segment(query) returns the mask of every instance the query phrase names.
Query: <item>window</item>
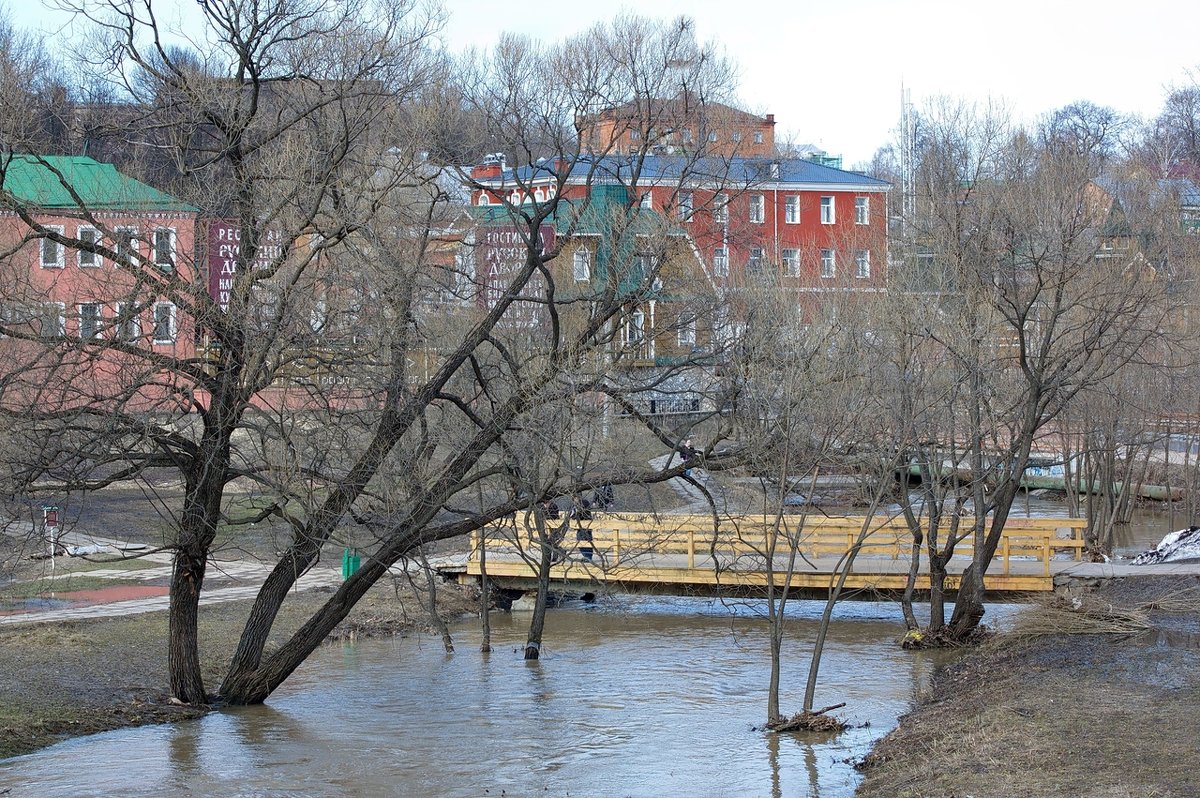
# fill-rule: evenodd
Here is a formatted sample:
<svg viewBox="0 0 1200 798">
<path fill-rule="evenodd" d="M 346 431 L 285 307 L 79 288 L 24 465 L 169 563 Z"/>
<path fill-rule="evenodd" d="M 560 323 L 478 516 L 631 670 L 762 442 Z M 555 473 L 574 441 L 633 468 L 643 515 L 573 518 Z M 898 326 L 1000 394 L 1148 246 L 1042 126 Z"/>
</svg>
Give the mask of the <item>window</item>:
<svg viewBox="0 0 1200 798">
<path fill-rule="evenodd" d="M 640 140 L 640 131 L 635 129 L 630 131 L 629 135 L 631 140 Z"/>
<path fill-rule="evenodd" d="M 869 197 L 860 196 L 855 198 L 855 222 L 859 225 L 869 225 Z"/>
<path fill-rule="evenodd" d="M 764 141 L 764 136 L 762 131 L 754 131 L 754 142 L 757 144 L 762 144 Z"/>
<path fill-rule="evenodd" d="M 686 128 L 681 131 L 681 140 L 685 143 L 691 143 L 693 139 L 693 134 L 691 128 Z"/>
<path fill-rule="evenodd" d="M 154 322 L 153 340 L 155 344 L 162 345 L 174 343 L 176 334 L 175 313 L 176 309 L 173 304 L 165 302 L 155 303 L 153 308 Z"/>
<path fill-rule="evenodd" d="M 836 272 L 836 257 L 835 250 L 831 249 L 821 249 L 821 278 L 831 278 L 835 276 Z"/>
<path fill-rule="evenodd" d="M 651 190 L 645 190 L 640 197 L 640 207 L 644 209 L 653 209 L 653 196 Z"/>
<path fill-rule="evenodd" d="M 761 271 L 764 257 L 764 250 L 761 248 L 751 248 L 748 263 L 748 269 L 755 274 Z"/>
<path fill-rule="evenodd" d="M 707 136 L 707 140 L 714 143 L 718 141 L 718 134 L 714 131 L 710 131 Z"/>
<path fill-rule="evenodd" d="M 100 242 L 100 237 L 96 228 L 86 227 L 79 227 L 77 233 L 77 237 L 82 245 L 77 254 L 79 268 L 93 268 L 102 266 L 102 257 L 97 253 L 86 249 L 87 246 L 97 246 Z"/>
<path fill-rule="evenodd" d="M 638 308 L 631 313 L 628 318 L 625 327 L 625 342 L 628 344 L 639 344 L 644 341 L 645 331 L 645 316 L 642 310 Z"/>
<path fill-rule="evenodd" d="M 62 338 L 65 334 L 65 307 L 64 303 L 51 302 L 40 306 L 37 319 L 38 325 L 38 334 L 43 338 Z"/>
<path fill-rule="evenodd" d="M 655 272 L 658 267 L 659 258 L 656 254 L 643 252 L 635 255 L 633 263 L 633 272 L 631 276 L 639 282 L 644 280 Z"/>
<path fill-rule="evenodd" d="M 722 193 L 714 195 L 713 210 L 713 221 L 719 223 L 724 223 L 728 222 L 728 195 Z"/>
<path fill-rule="evenodd" d="M 781 257 L 783 269 L 786 275 L 794 277 L 799 275 L 799 249 L 783 249 Z"/>
<path fill-rule="evenodd" d="M 578 282 L 586 282 L 590 280 L 591 272 L 592 253 L 589 248 L 580 246 L 574 253 L 573 258 L 573 270 L 574 280 Z"/>
<path fill-rule="evenodd" d="M 713 263 L 713 269 L 716 276 L 724 277 L 728 276 L 728 256 L 726 248 L 718 248 L 714 250 Z"/>
<path fill-rule="evenodd" d="M 115 325 L 115 333 L 117 340 L 124 342 L 134 342 L 141 338 L 142 334 L 141 325 L 137 305 L 130 303 L 118 303 L 116 307 L 117 311 L 117 317 L 114 321 Z"/>
<path fill-rule="evenodd" d="M 765 199 L 763 195 L 759 194 L 753 194 L 750 199 L 750 206 L 749 217 L 751 222 L 756 223 L 763 223 L 765 218 Z"/>
<path fill-rule="evenodd" d="M 63 268 L 63 246 L 49 238 L 42 238 L 40 246 L 40 260 L 42 268 Z M 47 226 L 47 229 L 58 234 L 63 234 L 63 228 L 60 226 Z"/>
<path fill-rule="evenodd" d="M 820 200 L 820 220 L 822 224 L 835 224 L 835 208 L 833 196 L 822 196 Z"/>
<path fill-rule="evenodd" d="M 870 278 L 870 250 L 859 250 L 855 252 L 856 278 Z"/>
<path fill-rule="evenodd" d="M 790 195 L 785 198 L 785 222 L 791 224 L 796 224 L 800 222 L 800 197 L 797 195 Z"/>
<path fill-rule="evenodd" d="M 491 203 L 488 195 L 486 192 L 482 192 L 478 200 L 478 205 L 482 207 L 483 206 L 487 206 Z"/>
<path fill-rule="evenodd" d="M 114 247 L 120 264 L 129 265 L 133 264 L 133 257 L 137 252 L 137 231 L 133 228 L 118 228 L 114 234 Z"/>
<path fill-rule="evenodd" d="M 695 317 L 681 319 L 677 332 L 677 342 L 680 347 L 694 347 L 696 342 L 696 321 Z"/>
<path fill-rule="evenodd" d="M 84 303 L 79 306 L 79 338 L 85 340 L 99 337 L 102 321 L 102 305 L 98 303 Z"/>
<path fill-rule="evenodd" d="M 162 273 L 173 273 L 175 269 L 175 230 L 168 228 L 157 228 L 154 232 L 153 244 L 154 264 Z"/>
<path fill-rule="evenodd" d="M 677 209 L 679 218 L 686 221 L 690 220 L 693 212 L 693 193 L 689 191 L 681 191 L 678 197 L 678 205 Z"/>
<path fill-rule="evenodd" d="M 732 140 L 735 142 L 741 142 L 742 138 L 742 134 L 741 131 L 735 131 L 732 135 Z"/>
</svg>

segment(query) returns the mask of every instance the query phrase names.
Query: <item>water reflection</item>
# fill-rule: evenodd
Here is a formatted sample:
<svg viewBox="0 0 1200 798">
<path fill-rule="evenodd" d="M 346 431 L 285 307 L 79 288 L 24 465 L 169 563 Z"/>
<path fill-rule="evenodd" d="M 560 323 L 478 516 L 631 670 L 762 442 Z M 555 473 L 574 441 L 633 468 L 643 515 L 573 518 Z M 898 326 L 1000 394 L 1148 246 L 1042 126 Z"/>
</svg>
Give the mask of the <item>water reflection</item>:
<svg viewBox="0 0 1200 798">
<path fill-rule="evenodd" d="M 848 701 L 845 716 L 855 727 L 837 737 L 765 734 L 766 632 L 755 605 L 696 600 L 609 597 L 591 607 L 558 608 L 548 618 L 542 659 L 528 664 L 521 657 L 527 616 L 493 617 L 494 654 L 479 655 L 477 622 L 454 629 L 460 652 L 447 657 L 437 637 L 366 641 L 323 648 L 265 706 L 230 711 L 185 724 L 124 730 L 75 740 L 33 755 L 0 763 L 0 792 L 9 787 L 13 796 L 156 795 L 178 791 L 193 795 L 334 796 L 405 795 L 472 796 L 510 794 L 651 796 L 664 795 L 851 795 L 858 776 L 843 760 L 863 755 L 873 740 L 887 731 L 928 679 L 934 662 L 927 654 L 900 651 L 894 641 L 901 628 L 895 608 L 885 604 L 843 604 L 829 644 L 816 699 L 819 705 Z M 798 708 L 819 604 L 793 604 L 784 661 L 782 707 L 788 713 Z"/>
</svg>

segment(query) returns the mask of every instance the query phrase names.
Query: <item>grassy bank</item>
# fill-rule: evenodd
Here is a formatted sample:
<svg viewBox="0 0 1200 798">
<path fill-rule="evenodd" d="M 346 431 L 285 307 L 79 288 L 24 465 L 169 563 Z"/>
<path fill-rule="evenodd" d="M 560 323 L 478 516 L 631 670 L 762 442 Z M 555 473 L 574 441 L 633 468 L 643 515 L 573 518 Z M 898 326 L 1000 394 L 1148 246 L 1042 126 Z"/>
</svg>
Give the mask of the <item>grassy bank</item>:
<svg viewBox="0 0 1200 798">
<path fill-rule="evenodd" d="M 1013 630 L 942 670 L 934 681 L 933 691 L 869 756 L 857 798 L 1077 798 L 1182 798 L 1200 795 L 1200 653 L 1200 580 L 1189 578 L 1142 579 L 1114 582 L 1077 602 L 1030 609 Z"/>
</svg>

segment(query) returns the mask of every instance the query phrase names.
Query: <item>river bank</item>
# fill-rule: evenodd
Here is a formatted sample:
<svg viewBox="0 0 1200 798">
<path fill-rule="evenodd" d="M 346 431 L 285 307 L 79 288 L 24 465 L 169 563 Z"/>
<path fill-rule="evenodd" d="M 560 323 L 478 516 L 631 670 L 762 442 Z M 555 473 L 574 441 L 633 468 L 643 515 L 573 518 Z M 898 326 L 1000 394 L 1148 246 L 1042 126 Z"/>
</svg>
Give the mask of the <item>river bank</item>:
<svg viewBox="0 0 1200 798">
<path fill-rule="evenodd" d="M 168 701 L 166 665 L 167 617 L 165 611 L 128 616 L 0 628 L 0 759 L 36 750 L 66 738 L 124 727 L 197 718 L 211 710 L 207 707 L 178 706 Z M 395 590 L 391 584 L 376 585 L 331 636 L 330 641 L 352 636 L 403 635 L 428 628 L 428 615 L 406 583 Z M 233 652 L 251 602 L 241 601 L 208 606 L 200 615 L 201 655 L 208 689 L 215 691 Z M 277 645 L 326 600 L 328 591 L 316 590 L 291 596 L 280 614 L 271 645 Z M 478 591 L 446 584 L 438 590 L 438 613 L 452 619 L 478 610 Z"/>
<path fill-rule="evenodd" d="M 1023 614 L 1010 634 L 1000 636 L 938 672 L 931 691 L 868 756 L 857 798 L 1012 798 L 1075 798 L 1184 798 L 1200 794 L 1200 667 L 1200 580 L 1193 578 L 1144 578 L 1110 582 L 1076 602 Z M 1054 629 L 1091 629 L 1089 634 L 1053 634 Z"/>
</svg>

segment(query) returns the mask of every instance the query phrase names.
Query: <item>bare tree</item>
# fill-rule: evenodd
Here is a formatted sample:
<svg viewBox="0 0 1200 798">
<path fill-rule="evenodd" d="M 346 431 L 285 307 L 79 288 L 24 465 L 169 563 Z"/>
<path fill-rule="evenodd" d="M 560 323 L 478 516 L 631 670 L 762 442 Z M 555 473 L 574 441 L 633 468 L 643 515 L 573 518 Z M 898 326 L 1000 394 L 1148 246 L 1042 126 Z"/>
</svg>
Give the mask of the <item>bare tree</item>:
<svg viewBox="0 0 1200 798">
<path fill-rule="evenodd" d="M 923 118 L 916 212 L 904 225 L 911 237 L 902 246 L 907 265 L 944 278 L 923 286 L 925 301 L 937 305 L 923 329 L 914 330 L 957 383 L 955 389 L 934 394 L 948 399 L 934 448 L 923 456 L 935 481 L 945 466 L 969 474 L 967 495 L 946 496 L 952 540 L 966 534 L 952 520 L 970 507 L 974 547 L 947 633 L 959 640 L 970 634 L 983 615 L 984 573 L 993 557 L 1035 444 L 1083 389 L 1110 380 L 1123 365 L 1148 355 L 1163 318 L 1162 287 L 1137 261 L 1098 258 L 1102 221 L 1086 191 L 1096 161 L 1089 154 L 1042 147 L 992 112 L 981 114 L 961 105 L 942 104 Z M 899 444 L 910 446 L 924 434 L 912 435 L 911 418 Z"/>
</svg>

